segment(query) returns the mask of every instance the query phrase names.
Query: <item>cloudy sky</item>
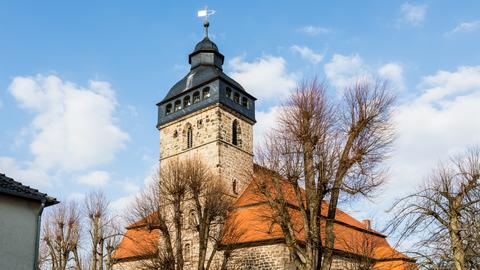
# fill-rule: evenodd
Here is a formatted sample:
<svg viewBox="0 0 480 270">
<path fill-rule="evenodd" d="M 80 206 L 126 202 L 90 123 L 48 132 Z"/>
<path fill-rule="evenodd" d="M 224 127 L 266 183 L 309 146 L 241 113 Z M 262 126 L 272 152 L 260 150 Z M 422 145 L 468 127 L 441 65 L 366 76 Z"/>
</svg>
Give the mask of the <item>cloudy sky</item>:
<svg viewBox="0 0 480 270">
<path fill-rule="evenodd" d="M 187 56 L 203 35 L 202 23 L 195 13 L 205 4 L 198 1 L 162 1 L 83 1 L 76 3 L 61 1 L 1 1 L 0 10 L 0 171 L 61 199 L 80 199 L 88 190 L 103 188 L 118 209 L 123 208 L 144 185 L 156 164 L 159 154 L 159 135 L 156 129 L 156 102 L 162 99 L 170 87 L 189 70 Z M 380 216 L 393 199 L 414 189 L 438 160 L 480 141 L 480 1 L 461 1 L 462 5 L 451 1 L 336 1 L 332 4 L 315 1 L 290 1 L 283 3 L 276 1 L 208 1 L 209 6 L 218 12 L 211 18 L 211 36 L 226 57 L 225 71 L 240 82 L 252 94 L 258 98 L 255 137 L 257 142 L 274 122 L 277 108 L 300 79 L 316 76 L 328 82 L 331 91 L 339 91 L 359 75 L 389 79 L 398 97 L 395 118 L 398 133 L 394 153 L 390 162 L 390 180 L 373 202 L 360 202 L 347 206 L 359 218 Z"/>
</svg>

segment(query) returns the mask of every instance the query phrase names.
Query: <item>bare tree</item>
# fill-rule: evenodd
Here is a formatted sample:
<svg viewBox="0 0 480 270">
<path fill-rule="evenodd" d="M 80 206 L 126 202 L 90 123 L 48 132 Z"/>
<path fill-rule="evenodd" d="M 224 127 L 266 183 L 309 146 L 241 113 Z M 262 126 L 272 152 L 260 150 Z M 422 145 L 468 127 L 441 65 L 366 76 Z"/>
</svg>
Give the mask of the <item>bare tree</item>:
<svg viewBox="0 0 480 270">
<path fill-rule="evenodd" d="M 396 202 L 393 208 L 395 212 L 395 217 L 390 223 L 390 229 L 399 231 L 400 239 L 414 235 L 418 236 L 422 240 L 417 243 L 417 250 L 416 255 L 420 258 L 420 262 L 428 269 L 439 269 L 454 268 L 458 270 L 471 269 L 479 269 L 479 257 L 478 248 L 480 244 L 479 239 L 479 220 L 478 216 L 480 207 L 480 147 L 471 147 L 464 154 L 452 157 L 448 163 L 441 163 L 430 175 L 419 191 Z"/>
<path fill-rule="evenodd" d="M 76 269 L 82 269 L 79 251 L 80 232 L 80 219 L 81 219 L 78 206 L 75 202 L 71 201 L 54 206 L 51 212 L 47 212 L 43 225 L 42 238 L 42 242 L 41 246 L 43 250 L 41 252 L 43 260 L 43 267 L 55 270 L 64 270 L 72 266 Z"/>
<path fill-rule="evenodd" d="M 209 243 L 213 240 L 219 240 L 219 236 L 223 234 L 223 226 L 228 214 L 232 209 L 233 203 L 233 198 L 228 195 L 227 188 L 223 182 L 212 174 L 206 165 L 198 158 L 194 158 L 186 161 L 185 168 L 187 170 L 186 175 L 187 184 L 189 195 L 193 201 L 196 217 L 196 228 L 198 232 L 199 245 L 197 270 L 209 269 L 218 247 L 218 241 L 214 241 L 210 256 L 208 260 L 206 260 L 207 251 Z"/>
<path fill-rule="evenodd" d="M 129 219 L 133 224 L 127 229 L 133 229 L 137 227 L 148 231 L 150 236 L 154 235 L 145 239 L 141 239 L 143 243 L 137 242 L 134 243 L 135 250 L 131 250 L 135 255 L 144 259 L 140 262 L 142 269 L 154 269 L 175 270 L 176 257 L 174 250 L 174 244 L 171 231 L 171 219 L 169 215 L 172 215 L 167 207 L 168 203 L 166 199 L 162 194 L 160 186 L 160 172 L 153 177 L 153 181 L 139 194 L 130 210 Z M 159 239 L 156 236 L 155 231 L 157 231 Z M 168 176 L 172 174 L 164 174 Z M 171 168 L 167 167 L 165 170 Z"/>
<path fill-rule="evenodd" d="M 183 160 L 174 160 L 163 165 L 154 182 L 138 196 L 132 210 L 131 220 L 138 226 L 151 231 L 158 230 L 160 238 L 157 243 L 158 249 L 153 252 L 157 254 L 152 254 L 152 244 L 137 250 L 138 254 L 144 254 L 147 248 L 151 256 L 141 263 L 144 269 L 182 269 L 185 261 L 183 248 L 184 243 L 182 235 L 185 230 L 192 229 L 195 233 L 199 244 L 197 269 L 210 269 L 216 252 L 221 246 L 222 238 L 233 231 L 231 223 L 229 229 L 225 226 L 228 215 L 232 208 L 233 200 L 228 194 L 223 182 L 211 173 L 209 168 L 198 158 L 191 158 Z M 191 206 L 191 210 L 184 215 L 185 209 Z"/>
<path fill-rule="evenodd" d="M 120 228 L 118 226 L 119 221 L 111 212 L 108 201 L 102 192 L 99 191 L 88 194 L 82 203 L 74 201 L 68 201 L 55 206 L 48 210 L 42 224 L 42 236 L 40 246 L 40 268 L 55 270 L 74 269 L 111 270 L 113 266 L 112 256 L 122 235 Z"/>
<path fill-rule="evenodd" d="M 335 237 L 333 230 L 338 202 L 341 197 L 358 195 L 371 196 L 371 192 L 383 182 L 384 172 L 381 165 L 390 149 L 393 136 L 390 111 L 395 98 L 389 93 L 385 82 L 370 83 L 366 80 L 361 80 L 345 90 L 343 99 L 338 103 L 328 97 L 325 86 L 315 79 L 299 84 L 282 109 L 278 127 L 270 133 L 263 148 L 258 151 L 257 156 L 259 164 L 276 173 L 256 178 L 259 190 L 267 199 L 272 209 L 274 222 L 280 225 L 292 258 L 298 269 L 329 269 L 332 262 Z M 303 241 L 298 241 L 294 227 L 298 226 L 292 217 L 292 208 L 300 213 L 301 225 L 305 235 Z M 320 221 L 325 218 L 325 245 L 323 248 L 320 230 Z M 322 212 L 322 204 L 328 198 L 328 208 Z"/>
<path fill-rule="evenodd" d="M 339 237 L 338 241 L 342 242 L 342 243 L 346 248 L 349 252 L 345 256 L 350 263 L 346 266 L 346 270 L 373 270 L 376 262 L 375 257 L 375 251 L 380 245 L 379 241 L 373 237 L 366 234 L 360 234 L 355 236 L 351 235 L 344 237 Z"/>
<path fill-rule="evenodd" d="M 118 217 L 112 215 L 109 207 L 109 203 L 103 192 L 98 191 L 88 193 L 84 201 L 84 214 L 86 218 L 88 226 L 88 230 L 87 231 L 90 242 L 90 254 L 89 259 L 90 265 L 90 269 L 95 270 L 110 270 L 112 267 L 112 254 L 118 244 L 121 233 L 117 225 Z"/>
</svg>

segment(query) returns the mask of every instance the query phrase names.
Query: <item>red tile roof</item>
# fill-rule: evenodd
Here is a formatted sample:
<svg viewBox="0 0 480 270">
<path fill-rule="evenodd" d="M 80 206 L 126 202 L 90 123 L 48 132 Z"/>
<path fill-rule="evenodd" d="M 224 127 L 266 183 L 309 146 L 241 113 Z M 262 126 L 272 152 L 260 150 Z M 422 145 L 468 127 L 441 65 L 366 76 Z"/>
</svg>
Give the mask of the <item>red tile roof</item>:
<svg viewBox="0 0 480 270">
<path fill-rule="evenodd" d="M 115 250 L 114 259 L 118 260 L 135 258 L 147 256 L 156 253 L 158 249 L 158 242 L 160 234 L 158 229 L 150 230 L 145 227 L 137 228 L 131 228 L 127 230 L 118 248 Z"/>
<path fill-rule="evenodd" d="M 337 210 L 334 231 L 336 236 L 334 248 L 340 252 L 351 254 L 364 255 L 376 259 L 375 270 L 392 269 L 396 270 L 417 269 L 410 258 L 392 248 L 386 240 L 386 236 L 367 227 L 362 223 L 340 210 Z M 242 233 L 237 237 L 223 238 L 224 245 L 242 245 L 257 244 L 270 241 L 283 241 L 283 234 L 279 225 L 272 222 L 272 210 L 264 196 L 258 192 L 256 181 L 254 179 L 235 202 L 235 209 L 230 215 L 228 222 L 235 223 L 238 228 L 235 230 Z M 286 201 L 293 206 L 289 209 L 297 240 L 304 240 L 303 220 L 299 210 L 295 207 L 298 203 L 292 186 L 281 180 L 282 189 Z M 153 231 L 149 234 L 140 234 L 131 228 L 127 232 L 115 254 L 115 259 L 122 259 L 135 256 L 132 252 L 136 250 L 135 242 L 142 242 L 141 238 L 158 237 L 158 231 Z M 266 177 L 270 172 L 258 166 L 255 166 L 255 177 Z M 325 201 L 322 205 L 322 213 L 327 213 L 328 205 Z M 321 220 L 321 233 L 324 233 L 325 220 Z M 138 239 L 133 241 L 126 238 L 136 238 L 138 233 Z M 273 186 L 270 193 L 275 194 Z"/>
</svg>

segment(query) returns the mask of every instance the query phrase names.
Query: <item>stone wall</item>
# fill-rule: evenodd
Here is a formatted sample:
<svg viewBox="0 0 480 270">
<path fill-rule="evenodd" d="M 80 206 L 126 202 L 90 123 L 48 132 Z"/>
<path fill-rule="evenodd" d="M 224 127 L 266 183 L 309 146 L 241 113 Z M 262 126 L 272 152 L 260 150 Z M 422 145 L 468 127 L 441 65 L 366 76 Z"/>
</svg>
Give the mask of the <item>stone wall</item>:
<svg viewBox="0 0 480 270">
<path fill-rule="evenodd" d="M 232 195 L 236 196 L 242 192 L 246 184 L 250 182 L 253 171 L 253 123 L 249 122 L 238 114 L 220 105 L 215 105 L 193 113 L 176 121 L 160 127 L 160 164 L 164 163 L 173 158 L 183 158 L 196 156 L 200 156 L 204 161 L 230 188 Z M 232 145 L 232 127 L 233 121 L 237 121 L 238 125 L 238 145 Z M 190 126 L 193 132 L 193 143 L 191 148 L 187 148 L 187 131 Z"/>
<path fill-rule="evenodd" d="M 290 261 L 288 248 L 283 244 L 266 244 L 258 246 L 240 248 L 233 250 L 227 264 L 227 270 L 296 270 L 294 264 Z M 189 255 L 184 251 L 184 257 L 185 261 L 184 270 L 193 270 L 197 269 L 198 257 L 198 241 L 195 241 L 196 237 L 194 232 L 185 230 L 184 237 L 183 246 L 190 245 L 191 249 Z M 356 269 L 351 261 L 340 257 L 335 257 L 332 263 L 331 270 L 343 270 Z M 112 270 L 131 270 L 138 269 L 143 263 L 136 261 L 129 261 L 116 264 Z M 219 269 L 223 260 L 223 251 L 218 251 L 215 256 L 211 268 L 212 270 Z M 208 252 L 212 250 L 210 245 Z M 209 257 L 210 253 L 208 253 L 207 258 Z"/>
<path fill-rule="evenodd" d="M 228 270 L 232 269 L 244 270 L 251 269 L 268 270 L 272 270 L 289 269 L 290 264 L 289 261 L 289 253 L 287 247 L 283 244 L 275 244 L 271 245 L 267 245 L 254 247 L 242 248 L 233 251 L 228 263 Z"/>
</svg>

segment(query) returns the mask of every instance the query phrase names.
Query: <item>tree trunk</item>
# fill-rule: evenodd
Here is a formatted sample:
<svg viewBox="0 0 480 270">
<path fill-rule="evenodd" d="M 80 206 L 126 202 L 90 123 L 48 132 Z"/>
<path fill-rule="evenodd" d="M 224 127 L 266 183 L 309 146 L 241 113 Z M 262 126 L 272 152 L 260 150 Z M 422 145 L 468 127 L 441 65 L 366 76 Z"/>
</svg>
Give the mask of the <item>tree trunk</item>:
<svg viewBox="0 0 480 270">
<path fill-rule="evenodd" d="M 451 218 L 450 233 L 450 238 L 452 246 L 453 254 L 454 261 L 456 270 L 465 270 L 465 251 L 463 246 L 462 239 L 460 233 L 461 226 L 459 220 L 458 216 L 454 213 L 453 213 Z"/>
<path fill-rule="evenodd" d="M 199 221 L 199 253 L 198 266 L 198 270 L 204 270 L 205 268 L 206 252 L 207 252 L 209 236 L 209 230 L 211 222 L 210 218 L 208 213 L 205 213 L 202 220 Z"/>
<path fill-rule="evenodd" d="M 183 245 L 182 236 L 182 223 L 181 206 L 181 202 L 182 201 L 178 200 L 174 202 L 174 219 L 176 234 L 176 243 L 175 241 L 176 248 L 176 265 L 177 265 L 176 269 L 179 270 L 183 270 L 184 264 L 183 252 L 183 248 L 182 243 Z"/>
<path fill-rule="evenodd" d="M 101 270 L 103 270 L 104 262 L 103 264 L 104 252 L 104 240 L 102 237 L 99 242 L 99 246 L 98 248 L 99 254 L 98 252 L 99 261 L 99 265 L 98 269 Z"/>
</svg>

